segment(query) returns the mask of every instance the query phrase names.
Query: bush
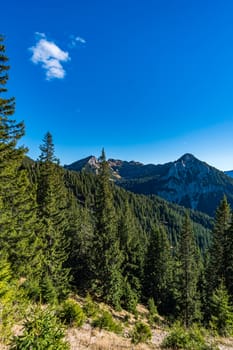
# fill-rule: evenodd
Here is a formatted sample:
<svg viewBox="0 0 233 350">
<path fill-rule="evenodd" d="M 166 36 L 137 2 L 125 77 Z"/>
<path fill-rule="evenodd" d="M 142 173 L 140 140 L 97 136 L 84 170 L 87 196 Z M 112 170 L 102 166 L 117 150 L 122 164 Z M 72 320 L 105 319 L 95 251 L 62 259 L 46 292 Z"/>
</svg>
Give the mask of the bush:
<svg viewBox="0 0 233 350">
<path fill-rule="evenodd" d="M 233 310 L 232 305 L 231 305 L 229 300 L 229 296 L 225 287 L 222 282 L 219 288 L 215 291 L 212 297 L 211 308 L 211 316 L 210 327 L 217 333 L 222 336 L 231 336 L 233 333 Z"/>
<path fill-rule="evenodd" d="M 122 299 L 121 304 L 124 309 L 132 313 L 134 313 L 136 312 L 136 308 L 138 301 L 138 297 L 137 293 L 133 290 L 128 282 L 126 282 L 124 288 L 124 296 Z"/>
<path fill-rule="evenodd" d="M 68 298 L 61 306 L 61 308 L 58 313 L 59 318 L 66 324 L 66 325 L 79 327 L 82 326 L 85 320 L 85 315 L 82 308 L 72 299 Z"/>
<path fill-rule="evenodd" d="M 193 350 L 217 350 L 218 348 L 213 345 L 210 345 L 206 343 L 204 335 L 204 332 L 196 326 L 193 327 L 189 329 L 184 329 L 178 322 L 173 328 L 166 338 L 164 340 L 162 344 L 162 348 L 166 348 L 178 350 L 178 349 Z"/>
<path fill-rule="evenodd" d="M 149 314 L 148 318 L 150 325 L 154 325 L 153 324 L 158 322 L 159 321 L 159 317 L 156 305 L 155 306 L 154 300 L 153 298 L 149 298 L 148 303 Z"/>
<path fill-rule="evenodd" d="M 88 294 L 85 299 L 85 303 L 83 307 L 84 312 L 87 317 L 94 317 L 98 314 L 99 310 L 99 305 L 94 302 L 93 301 L 90 295 Z"/>
<path fill-rule="evenodd" d="M 66 350 L 70 349 L 69 344 L 64 341 L 64 330 L 61 324 L 55 315 L 54 310 L 44 309 L 37 307 L 32 310 L 32 313 L 29 317 L 24 323 L 23 328 L 24 326 L 23 334 L 18 336 L 13 337 L 10 346 L 10 350 L 34 350 L 38 349 L 61 350 Z"/>
<path fill-rule="evenodd" d="M 118 334 L 122 332 L 122 327 L 119 323 L 115 321 L 110 313 L 106 311 L 103 311 L 102 315 L 93 321 L 92 325 L 95 327 L 99 327 L 100 329 L 104 329 L 109 331 L 114 332 Z"/>
<path fill-rule="evenodd" d="M 132 343 L 137 344 L 141 342 L 145 342 L 151 339 L 152 335 L 151 330 L 149 326 L 141 322 L 137 322 L 134 327 L 132 334 L 132 340 L 131 338 Z"/>
</svg>

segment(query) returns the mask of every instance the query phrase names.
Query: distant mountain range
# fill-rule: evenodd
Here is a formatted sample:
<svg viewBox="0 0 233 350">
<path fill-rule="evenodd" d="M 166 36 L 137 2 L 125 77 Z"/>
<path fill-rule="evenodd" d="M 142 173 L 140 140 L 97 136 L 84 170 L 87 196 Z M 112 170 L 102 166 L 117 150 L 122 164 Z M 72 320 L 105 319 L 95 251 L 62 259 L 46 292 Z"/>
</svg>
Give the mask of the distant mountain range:
<svg viewBox="0 0 233 350">
<path fill-rule="evenodd" d="M 149 164 L 145 165 L 139 162 L 110 159 L 108 161 L 111 171 L 111 175 L 117 184 L 132 192 L 148 195 L 155 194 L 171 202 L 203 212 L 213 216 L 217 206 L 225 193 L 232 207 L 233 207 L 233 170 L 225 173 L 211 166 L 204 162 L 199 160 L 191 154 L 186 154 L 175 161 L 160 165 Z M 76 171 L 84 171 L 98 173 L 99 165 L 99 161 L 95 156 L 90 156 L 86 158 L 65 166 L 65 168 Z"/>
</svg>

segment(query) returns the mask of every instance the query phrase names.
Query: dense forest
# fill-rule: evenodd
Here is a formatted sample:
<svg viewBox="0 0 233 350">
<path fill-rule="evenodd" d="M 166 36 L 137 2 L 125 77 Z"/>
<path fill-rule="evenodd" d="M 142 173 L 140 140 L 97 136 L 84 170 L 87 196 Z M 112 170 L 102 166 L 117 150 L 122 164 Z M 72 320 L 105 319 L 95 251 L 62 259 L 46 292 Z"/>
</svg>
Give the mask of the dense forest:
<svg viewBox="0 0 233 350">
<path fill-rule="evenodd" d="M 0 336 L 2 343 L 10 339 L 13 325 L 19 322 L 23 310 L 29 310 L 29 305 L 46 305 L 57 306 L 65 302 L 70 295 L 88 296 L 96 301 L 102 301 L 117 310 L 124 309 L 136 314 L 137 303 L 154 305 L 160 314 L 171 323 L 177 320 L 187 329 L 195 323 L 213 329 L 221 335 L 232 334 L 233 316 L 232 306 L 233 296 L 233 223 L 231 210 L 225 196 L 216 210 L 215 218 L 171 204 L 155 196 L 136 195 L 116 186 L 110 179 L 108 163 L 103 149 L 100 158 L 100 168 L 97 175 L 70 171 L 59 165 L 51 133 L 47 132 L 42 140 L 39 159 L 34 161 L 26 156 L 27 148 L 18 146 L 18 141 L 23 137 L 25 130 L 24 124 L 14 120 L 15 98 L 6 96 L 9 65 L 5 51 L 4 38 L 0 37 L 0 211 Z M 39 347 L 25 345 L 28 339 L 26 332 L 21 338 L 13 337 L 11 349 L 39 349 Z M 44 345 L 43 349 L 66 349 L 68 345 L 58 337 L 50 346 Z M 46 324 L 54 326 L 48 313 Z M 33 308 L 30 312 L 38 316 L 41 312 Z"/>
</svg>

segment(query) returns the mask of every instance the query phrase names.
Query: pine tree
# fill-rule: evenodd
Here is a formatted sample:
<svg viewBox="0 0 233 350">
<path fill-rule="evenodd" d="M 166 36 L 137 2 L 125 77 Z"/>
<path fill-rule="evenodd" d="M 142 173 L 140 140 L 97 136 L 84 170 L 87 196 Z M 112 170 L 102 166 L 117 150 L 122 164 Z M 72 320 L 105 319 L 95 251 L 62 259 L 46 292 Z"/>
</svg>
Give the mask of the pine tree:
<svg viewBox="0 0 233 350">
<path fill-rule="evenodd" d="M 0 98 L 0 99 L 0 214 L 0 222 L 1 226 L 0 233 L 0 250 L 7 256 L 14 274 L 18 277 L 25 276 L 29 276 L 32 271 L 31 267 L 35 262 L 36 254 L 35 245 L 36 239 L 34 227 L 36 222 L 35 209 L 35 196 L 26 171 L 22 167 L 22 163 L 25 156 L 26 149 L 22 147 L 17 149 L 17 142 L 24 134 L 24 123 L 17 123 L 12 117 L 15 111 L 15 98 Z M 5 86 L 8 80 L 8 71 L 10 67 L 7 64 L 8 59 L 5 54 L 4 38 L 0 35 L 0 94 L 8 92 Z"/>
<path fill-rule="evenodd" d="M 230 305 L 229 295 L 225 286 L 223 282 L 221 282 L 219 286 L 215 291 L 211 299 L 211 317 L 210 324 L 213 329 L 217 331 L 219 335 L 223 336 L 227 336 L 232 335 L 233 329 L 233 309 L 231 303 Z"/>
<path fill-rule="evenodd" d="M 37 194 L 38 210 L 38 217 L 41 223 L 42 227 L 41 227 L 43 243 L 43 259 L 42 288 L 41 293 L 43 298 L 51 302 L 56 302 L 56 300 L 64 296 L 68 292 L 69 278 L 69 270 L 63 266 L 67 259 L 67 244 L 65 232 L 66 232 L 68 224 L 66 219 L 67 215 L 67 193 L 63 179 L 63 170 L 53 161 L 57 161 L 54 155 L 54 152 L 51 133 L 47 133 L 40 148 L 42 152 L 40 156 L 38 184 Z"/>
<path fill-rule="evenodd" d="M 226 287 L 230 297 L 230 298 L 233 303 L 233 213 L 232 215 L 230 227 L 225 231 L 225 236 L 223 250 L 224 250 L 223 259 L 224 257 L 223 266 L 224 266 L 223 275 Z"/>
<path fill-rule="evenodd" d="M 93 273 L 95 277 L 93 283 L 94 290 L 107 302 L 116 307 L 120 307 L 120 301 L 122 294 L 122 279 L 121 270 L 122 256 L 119 247 L 119 240 L 117 237 L 117 226 L 113 204 L 113 198 L 109 179 L 110 177 L 108 162 L 106 160 L 104 149 L 100 158 L 100 166 L 98 178 L 98 187 L 96 201 L 96 222 L 93 240 Z"/>
<path fill-rule="evenodd" d="M 196 247 L 193 235 L 191 224 L 188 214 L 186 214 L 184 221 L 180 239 L 179 256 L 179 261 L 180 265 L 179 272 L 179 286 L 178 284 L 179 298 L 178 303 L 179 307 L 179 311 L 180 317 L 186 327 L 189 327 L 193 321 L 200 318 L 200 310 L 199 299 L 197 290 L 198 274 L 198 264 L 197 260 L 198 256 Z"/>
<path fill-rule="evenodd" d="M 123 281 L 124 279 L 123 287 L 122 306 L 131 312 L 135 311 L 136 305 L 140 297 L 141 293 L 141 283 L 143 271 L 144 254 L 140 240 L 140 230 L 137 226 L 135 219 L 129 205 L 128 201 L 126 201 L 120 221 L 119 225 L 119 229 L 120 247 L 123 256 L 122 269 Z"/>
<path fill-rule="evenodd" d="M 227 233 L 229 229 L 231 216 L 230 208 L 225 195 L 216 211 L 215 222 L 214 226 L 213 231 L 212 243 L 209 252 L 209 260 L 207 268 L 207 283 L 208 295 L 211 296 L 216 288 L 218 287 L 222 280 L 225 276 L 226 272 L 227 259 L 226 253 L 227 245 L 230 244 L 229 239 L 226 239 Z"/>
<path fill-rule="evenodd" d="M 86 207 L 82 207 L 78 205 L 77 200 L 74 196 L 73 193 L 69 193 L 68 208 L 68 228 L 66 232 L 67 239 L 70 243 L 68 251 L 68 257 L 67 266 L 71 269 L 72 279 L 72 284 L 81 291 L 87 291 L 90 287 L 92 276 L 91 264 L 92 258 L 93 230 L 93 224 L 90 212 Z"/>
<path fill-rule="evenodd" d="M 161 313 L 168 313 L 172 311 L 168 309 L 170 309 L 172 301 L 171 285 L 172 279 L 172 262 L 170 245 L 165 231 L 163 226 L 159 225 L 154 227 L 150 235 L 149 243 L 147 252 L 145 265 L 144 284 L 144 292 L 147 298 L 153 298 L 157 307 Z"/>
</svg>

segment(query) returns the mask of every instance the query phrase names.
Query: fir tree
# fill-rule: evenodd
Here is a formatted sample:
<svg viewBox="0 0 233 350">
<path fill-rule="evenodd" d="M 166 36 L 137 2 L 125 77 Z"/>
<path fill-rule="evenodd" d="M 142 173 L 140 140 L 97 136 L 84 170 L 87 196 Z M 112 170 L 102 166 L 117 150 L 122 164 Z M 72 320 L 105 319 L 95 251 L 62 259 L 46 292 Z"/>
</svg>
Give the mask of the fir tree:
<svg viewBox="0 0 233 350">
<path fill-rule="evenodd" d="M 67 294 L 69 282 L 69 270 L 63 266 L 67 259 L 67 243 L 65 233 L 68 226 L 66 218 L 67 216 L 67 192 L 64 185 L 62 169 L 53 161 L 57 160 L 55 159 L 51 133 L 47 133 L 44 139 L 44 143 L 40 148 L 42 152 L 40 158 L 37 196 L 38 208 L 38 217 L 42 225 L 41 230 L 43 241 L 43 269 L 41 285 L 42 283 L 42 297 L 46 300 L 53 302 Z"/>
<path fill-rule="evenodd" d="M 193 235 L 190 219 L 187 213 L 184 220 L 184 221 L 180 239 L 179 256 L 179 261 L 180 265 L 179 272 L 179 286 L 178 284 L 179 298 L 178 303 L 179 307 L 179 311 L 180 317 L 186 327 L 189 327 L 194 320 L 198 320 L 200 317 L 200 310 L 199 299 L 197 290 L 198 276 L 197 251 Z"/>
<path fill-rule="evenodd" d="M 217 331 L 219 335 L 223 336 L 227 336 L 232 335 L 233 329 L 233 309 L 231 303 L 230 305 L 229 295 L 225 286 L 222 281 L 219 286 L 215 291 L 211 299 L 211 318 L 210 325 L 213 329 Z"/>
<path fill-rule="evenodd" d="M 231 216 L 230 207 L 225 196 L 224 197 L 216 211 L 215 222 L 213 230 L 213 234 L 212 243 L 209 252 L 209 260 L 207 268 L 207 281 L 208 295 L 211 296 L 216 288 L 218 287 L 224 277 L 225 279 L 227 261 L 226 250 L 228 250 L 227 244 L 231 244 L 229 241 L 229 235 L 227 238 L 227 233 L 229 229 Z"/>
<path fill-rule="evenodd" d="M 147 298 L 153 298 L 160 312 L 165 313 L 171 312 L 172 295 L 171 292 L 172 272 L 171 268 L 172 264 L 171 257 L 171 250 L 167 235 L 162 225 L 154 227 L 150 234 L 149 244 L 146 257 L 144 279 L 144 292 Z"/>
<path fill-rule="evenodd" d="M 134 311 L 139 298 L 141 294 L 141 283 L 143 271 L 143 266 L 144 254 L 140 240 L 139 234 L 140 232 L 139 228 L 138 228 L 134 217 L 127 200 L 123 208 L 123 213 L 120 220 L 119 227 L 120 248 L 122 252 L 123 257 L 122 268 L 122 272 L 124 283 L 123 289 L 124 289 L 123 295 L 122 306 L 130 311 Z"/>
<path fill-rule="evenodd" d="M 24 276 L 28 276 L 33 273 L 31 266 L 33 266 L 36 258 L 36 239 L 34 227 L 36 223 L 35 208 L 35 194 L 29 181 L 27 173 L 22 167 L 22 163 L 25 156 L 26 149 L 22 147 L 17 149 L 17 142 L 24 134 L 24 123 L 17 123 L 12 117 L 15 111 L 15 98 L 6 98 L 0 97 L 0 214 L 0 222 L 1 226 L 0 233 L 0 250 L 6 254 L 11 265 L 13 272 L 17 277 Z M 0 94 L 7 92 L 6 85 L 8 78 L 8 71 L 10 67 L 7 64 L 8 59 L 5 54 L 4 38 L 0 35 Z"/>
<path fill-rule="evenodd" d="M 103 150 L 100 159 L 100 166 L 98 178 L 98 185 L 96 203 L 96 222 L 93 240 L 93 273 L 95 277 L 93 283 L 94 290 L 109 303 L 116 307 L 120 307 L 120 301 L 122 294 L 122 279 L 121 270 L 122 256 L 119 247 L 119 240 L 117 237 L 117 226 L 114 207 L 113 206 L 113 200 L 109 177 L 110 179 L 109 167 Z"/>
<path fill-rule="evenodd" d="M 74 196 L 73 193 L 69 193 L 68 210 L 68 228 L 66 232 L 67 239 L 70 243 L 68 251 L 68 257 L 67 266 L 71 269 L 72 279 L 72 284 L 81 291 L 85 291 L 89 289 L 92 277 L 92 271 L 91 267 L 92 255 L 93 233 L 93 221 L 90 213 L 86 207 L 82 207 L 78 205 L 77 200 Z"/>
<path fill-rule="evenodd" d="M 232 215 L 230 227 L 225 231 L 224 247 L 223 245 L 224 255 L 223 254 L 224 259 L 223 264 L 224 266 L 224 271 L 223 269 L 225 284 L 228 292 L 230 296 L 231 301 L 233 301 L 233 213 Z"/>
</svg>

